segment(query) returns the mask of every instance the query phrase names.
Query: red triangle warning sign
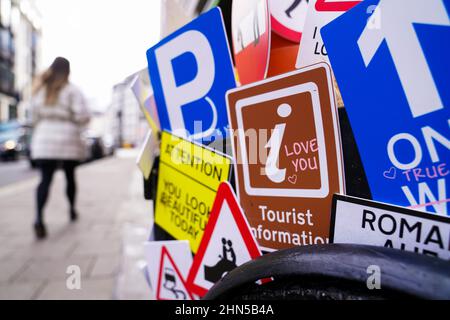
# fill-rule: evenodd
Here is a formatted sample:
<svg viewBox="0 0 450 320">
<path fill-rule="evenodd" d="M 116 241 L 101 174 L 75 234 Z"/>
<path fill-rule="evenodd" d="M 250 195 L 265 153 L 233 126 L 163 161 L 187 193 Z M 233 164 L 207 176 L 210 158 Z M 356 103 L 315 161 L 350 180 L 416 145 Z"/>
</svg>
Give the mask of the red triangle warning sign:
<svg viewBox="0 0 450 320">
<path fill-rule="evenodd" d="M 217 193 L 206 228 L 187 280 L 190 290 L 197 295 L 204 296 L 209 289 L 218 281 L 230 271 L 246 262 L 261 256 L 261 253 L 248 223 L 236 198 L 236 196 L 229 183 L 223 182 L 220 186 Z"/>
<path fill-rule="evenodd" d="M 158 300 L 194 300 L 183 277 L 170 254 L 165 246 L 162 246 L 160 264 L 157 287 L 156 298 Z"/>
</svg>

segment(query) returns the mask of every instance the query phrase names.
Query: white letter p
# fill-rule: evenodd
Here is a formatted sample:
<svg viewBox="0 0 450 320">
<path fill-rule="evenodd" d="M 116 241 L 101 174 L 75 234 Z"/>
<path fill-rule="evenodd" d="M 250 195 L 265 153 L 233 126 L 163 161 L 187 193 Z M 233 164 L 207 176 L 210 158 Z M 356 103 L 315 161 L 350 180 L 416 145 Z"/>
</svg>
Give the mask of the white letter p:
<svg viewBox="0 0 450 320">
<path fill-rule="evenodd" d="M 168 115 L 172 131 L 179 129 L 183 129 L 183 133 L 179 132 L 183 137 L 187 137 L 185 124 L 181 108 L 184 105 L 204 98 L 211 108 L 213 115 L 213 120 L 208 129 L 202 132 L 196 133 L 189 137 L 195 140 L 211 135 L 214 131 L 217 124 L 217 110 L 210 98 L 206 97 L 214 82 L 215 76 L 215 65 L 213 52 L 209 42 L 205 35 L 198 31 L 192 30 L 180 35 L 164 45 L 155 50 L 155 55 L 160 76 L 162 88 L 164 93 Z M 176 80 L 173 68 L 172 60 L 186 53 L 191 53 L 195 58 L 197 66 L 197 73 L 194 79 L 184 84 L 177 86 Z"/>
</svg>

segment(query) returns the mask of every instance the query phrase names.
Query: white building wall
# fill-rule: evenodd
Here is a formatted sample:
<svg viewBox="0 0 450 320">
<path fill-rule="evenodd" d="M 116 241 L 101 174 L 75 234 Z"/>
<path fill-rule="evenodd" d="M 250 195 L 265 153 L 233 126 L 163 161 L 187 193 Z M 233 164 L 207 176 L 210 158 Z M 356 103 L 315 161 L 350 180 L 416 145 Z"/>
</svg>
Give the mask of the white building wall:
<svg viewBox="0 0 450 320">
<path fill-rule="evenodd" d="M 189 22 L 196 16 L 195 10 L 197 6 L 199 0 L 162 0 L 161 7 L 161 38 L 163 38 L 175 31 Z"/>
<path fill-rule="evenodd" d="M 127 80 L 123 83 L 120 83 L 114 87 L 112 97 L 112 103 L 108 111 L 107 110 L 109 120 L 111 127 L 111 131 L 118 141 L 122 139 L 122 145 L 133 146 L 138 146 L 141 142 L 145 134 L 145 130 L 143 130 L 145 123 L 145 119 L 141 111 L 138 103 L 131 89 Z M 122 116 L 118 116 L 120 112 Z"/>
</svg>

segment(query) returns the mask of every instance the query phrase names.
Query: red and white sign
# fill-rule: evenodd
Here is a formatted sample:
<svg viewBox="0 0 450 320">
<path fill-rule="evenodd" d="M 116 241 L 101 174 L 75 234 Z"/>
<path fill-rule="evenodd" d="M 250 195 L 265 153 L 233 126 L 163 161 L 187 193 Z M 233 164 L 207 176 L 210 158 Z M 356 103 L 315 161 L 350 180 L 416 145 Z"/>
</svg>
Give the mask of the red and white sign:
<svg viewBox="0 0 450 320">
<path fill-rule="evenodd" d="M 299 43 L 301 39 L 306 16 L 308 5 L 308 0 L 270 0 L 271 23 L 272 29 L 275 32 L 279 35 L 293 42 Z"/>
<path fill-rule="evenodd" d="M 182 275 L 168 251 L 165 246 L 162 246 L 160 263 L 158 279 L 156 290 L 156 300 L 194 300 Z"/>
<path fill-rule="evenodd" d="M 270 37 L 270 23 L 268 5 L 267 0 L 234 0 L 232 7 L 232 34 L 235 62 L 240 84 L 246 84 L 265 79 L 268 70 L 271 38 Z"/>
<path fill-rule="evenodd" d="M 155 241 L 149 242 L 144 245 L 147 265 L 147 270 L 149 275 L 151 286 L 155 293 L 158 300 L 194 300 L 186 284 L 186 280 L 190 269 L 192 265 L 192 256 L 188 241 Z"/>
<path fill-rule="evenodd" d="M 296 66 L 298 69 L 322 62 L 330 63 L 328 57 L 320 32 L 321 28 L 358 4 L 362 1 L 349 0 L 345 1 L 327 0 L 309 0 L 310 4 L 308 8 L 304 25 Z"/>
<path fill-rule="evenodd" d="M 362 0 L 357 1 L 353 0 L 317 0 L 315 7 L 317 11 L 329 11 L 340 12 L 338 11 L 344 12 L 349 10 L 362 1 Z"/>
<path fill-rule="evenodd" d="M 223 182 L 219 187 L 215 201 L 200 245 L 188 277 L 188 282 L 191 292 L 203 296 L 218 281 L 229 272 L 235 268 L 262 255 L 247 221 L 238 202 L 235 194 L 228 182 Z"/>
</svg>

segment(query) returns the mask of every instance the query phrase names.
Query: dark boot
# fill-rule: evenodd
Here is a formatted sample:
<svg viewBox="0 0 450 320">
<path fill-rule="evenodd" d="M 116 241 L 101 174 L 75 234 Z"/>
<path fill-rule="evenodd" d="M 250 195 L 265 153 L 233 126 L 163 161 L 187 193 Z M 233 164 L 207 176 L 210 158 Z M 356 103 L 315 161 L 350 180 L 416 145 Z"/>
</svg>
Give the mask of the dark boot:
<svg viewBox="0 0 450 320">
<path fill-rule="evenodd" d="M 78 219 L 78 215 L 75 209 L 71 209 L 70 212 L 70 221 L 73 222 L 77 221 Z"/>
<path fill-rule="evenodd" d="M 46 228 L 44 224 L 41 222 L 39 222 L 34 224 L 34 229 L 36 237 L 39 240 L 46 238 L 47 234 Z"/>
</svg>

